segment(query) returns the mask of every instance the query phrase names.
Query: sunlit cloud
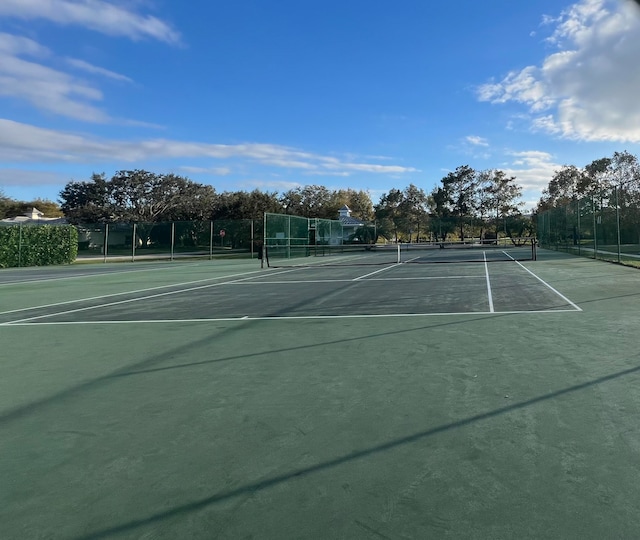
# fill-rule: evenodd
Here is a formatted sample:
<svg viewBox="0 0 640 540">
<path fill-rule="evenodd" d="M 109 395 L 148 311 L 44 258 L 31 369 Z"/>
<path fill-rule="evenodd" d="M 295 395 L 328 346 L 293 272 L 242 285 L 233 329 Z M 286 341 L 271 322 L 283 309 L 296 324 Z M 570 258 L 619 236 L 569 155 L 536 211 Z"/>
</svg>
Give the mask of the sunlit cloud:
<svg viewBox="0 0 640 540">
<path fill-rule="evenodd" d="M 546 16 L 543 23 L 552 31 L 546 41 L 557 50 L 544 57 L 541 63 L 510 72 L 500 80 L 488 82 L 477 89 L 477 99 L 498 104 L 511 102 L 525 105 L 531 115 L 531 125 L 534 130 L 546 132 L 567 139 L 592 141 L 640 142 L 640 102 L 637 98 L 637 90 L 640 86 L 640 71 L 637 67 L 640 56 L 640 17 L 634 3 L 615 0 L 582 0 L 567 8 L 557 17 Z"/>
<path fill-rule="evenodd" d="M 479 146 L 488 147 L 489 145 L 488 140 L 480 136 L 470 135 L 464 138 L 470 144 L 475 146 Z"/>
<path fill-rule="evenodd" d="M 512 151 L 507 153 L 510 159 L 507 165 L 500 168 L 509 176 L 516 176 L 519 186 L 522 186 L 524 191 L 539 193 L 547 187 L 556 170 L 561 169 L 561 164 L 554 162 L 553 157 L 550 153 L 539 151 Z"/>
<path fill-rule="evenodd" d="M 0 119 L 0 159 L 16 161 L 37 161 L 77 163 L 91 163 L 95 161 L 144 162 L 150 160 L 197 158 L 209 158 L 224 160 L 244 160 L 282 169 L 299 169 L 305 171 L 326 171 L 330 173 L 345 173 L 354 172 L 389 175 L 416 172 L 415 168 L 396 165 L 384 165 L 364 163 L 343 162 L 332 156 L 326 156 L 279 145 L 259 143 L 250 143 L 233 145 L 180 141 L 167 139 L 129 140 L 116 140 L 100 138 L 87 135 L 42 128 L 5 119 Z"/>
</svg>

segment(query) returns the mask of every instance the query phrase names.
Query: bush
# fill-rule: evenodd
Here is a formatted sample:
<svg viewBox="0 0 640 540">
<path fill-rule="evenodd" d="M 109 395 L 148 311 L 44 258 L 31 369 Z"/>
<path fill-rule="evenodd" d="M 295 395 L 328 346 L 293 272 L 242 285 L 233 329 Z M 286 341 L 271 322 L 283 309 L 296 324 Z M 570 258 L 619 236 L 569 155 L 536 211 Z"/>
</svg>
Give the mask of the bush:
<svg viewBox="0 0 640 540">
<path fill-rule="evenodd" d="M 72 263 L 76 259 L 78 248 L 78 232 L 72 225 L 12 225 L 5 227 L 0 227 L 0 267 L 40 266 Z"/>
</svg>

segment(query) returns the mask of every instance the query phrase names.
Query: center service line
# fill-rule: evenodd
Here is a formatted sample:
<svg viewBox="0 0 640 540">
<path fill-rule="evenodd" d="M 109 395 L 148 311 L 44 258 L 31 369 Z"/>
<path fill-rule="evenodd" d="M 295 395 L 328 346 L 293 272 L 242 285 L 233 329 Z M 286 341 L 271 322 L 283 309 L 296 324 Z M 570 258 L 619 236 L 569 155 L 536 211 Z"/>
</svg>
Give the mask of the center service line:
<svg viewBox="0 0 640 540">
<path fill-rule="evenodd" d="M 491 287 L 487 260 L 485 251 L 483 251 L 483 256 L 484 260 L 485 270 L 488 297 L 490 312 L 493 313 L 495 312 L 493 303 Z"/>
<path fill-rule="evenodd" d="M 398 264 L 394 264 L 394 265 L 377 270 L 358 277 L 353 279 L 352 281 L 355 281 L 363 279 L 367 277 L 371 276 L 398 266 Z"/>
</svg>

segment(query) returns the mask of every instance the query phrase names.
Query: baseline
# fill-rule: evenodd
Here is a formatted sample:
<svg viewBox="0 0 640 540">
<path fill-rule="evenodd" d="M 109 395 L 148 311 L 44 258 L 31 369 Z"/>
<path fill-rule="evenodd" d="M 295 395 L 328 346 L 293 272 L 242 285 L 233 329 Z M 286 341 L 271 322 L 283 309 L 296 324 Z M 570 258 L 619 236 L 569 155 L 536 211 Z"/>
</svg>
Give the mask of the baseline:
<svg viewBox="0 0 640 540">
<path fill-rule="evenodd" d="M 575 309 L 562 310 L 519 310 L 495 312 L 463 312 L 429 313 L 365 314 L 343 315 L 316 315 L 282 316 L 253 317 L 249 316 L 220 318 L 168 319 L 120 320 L 82 321 L 36 322 L 28 322 L 31 318 L 13 322 L 0 323 L 0 327 L 7 326 L 43 326 L 86 325 L 149 324 L 204 323 L 231 322 L 264 321 L 299 320 L 365 319 L 396 318 L 416 318 L 450 316 L 460 316 L 481 317 L 505 315 L 543 314 L 578 313 Z"/>
</svg>

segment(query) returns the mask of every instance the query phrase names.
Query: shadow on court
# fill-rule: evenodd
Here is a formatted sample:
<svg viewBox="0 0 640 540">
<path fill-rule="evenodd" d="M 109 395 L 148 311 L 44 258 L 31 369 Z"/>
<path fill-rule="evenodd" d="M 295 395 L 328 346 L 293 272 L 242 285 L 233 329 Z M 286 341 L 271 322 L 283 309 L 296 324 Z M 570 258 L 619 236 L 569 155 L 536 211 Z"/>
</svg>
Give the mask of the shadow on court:
<svg viewBox="0 0 640 540">
<path fill-rule="evenodd" d="M 639 273 L 587 260 L 563 258 L 529 267 L 585 310 L 579 312 L 439 314 L 427 317 L 180 321 L 178 312 L 172 321 L 136 322 L 135 315 L 152 312 L 147 304 L 131 309 L 130 320 L 113 323 L 75 319 L 63 324 L 0 325 L 4 354 L 0 384 L 0 478 L 0 517 L 6 538 L 128 539 L 219 538 L 578 538 L 633 537 L 640 526 L 636 505 L 640 475 L 637 465 L 640 361 L 637 346 Z M 267 289 L 275 317 L 306 308 L 309 301 L 325 301 L 325 290 L 307 283 L 304 297 L 283 283 L 281 289 Z M 535 281 L 492 281 L 495 296 L 514 297 L 521 287 L 541 305 Z M 197 292 L 188 298 L 166 297 L 163 309 L 196 313 Z M 345 271 L 343 283 L 333 283 L 331 292 L 341 303 L 356 288 Z M 142 291 L 149 276 L 130 273 L 122 283 Z M 60 283 L 51 283 L 52 300 L 60 301 Z M 214 265 L 192 276 L 208 280 Z M 461 282 L 460 290 L 472 290 L 472 284 Z"/>
<path fill-rule="evenodd" d="M 210 360 L 198 361 L 154 368 L 149 367 L 166 361 L 177 355 L 197 355 L 198 350 L 206 348 L 222 334 L 227 338 L 247 331 L 248 328 L 261 323 L 256 321 L 248 321 L 217 332 L 174 349 L 170 349 L 160 354 L 137 363 L 117 370 L 111 373 L 64 390 L 58 393 L 5 412 L 0 413 L 0 423 L 7 423 L 36 412 L 41 408 L 94 389 L 102 385 L 112 383 L 119 378 L 146 374 L 150 373 L 183 369 L 192 367 L 247 359 L 264 356 L 276 355 L 286 352 L 297 352 L 302 353 L 311 349 L 320 349 L 333 345 L 338 345 L 350 342 L 365 341 L 372 338 L 387 337 L 441 328 L 469 324 L 476 321 L 480 318 L 496 320 L 501 317 L 512 316 L 509 314 L 481 315 L 475 318 L 430 324 L 417 328 L 410 328 L 346 338 L 324 341 L 313 344 L 250 352 Z"/>
<path fill-rule="evenodd" d="M 217 503 L 243 495 L 256 493 L 262 490 L 268 489 L 296 478 L 300 478 L 350 462 L 358 460 L 402 446 L 418 442 L 435 435 L 489 419 L 583 390 L 630 375 L 640 372 L 640 365 L 634 367 L 520 402 L 419 432 L 378 445 L 374 446 L 308 467 L 291 471 L 287 473 L 226 491 L 137 520 L 128 522 L 82 536 L 77 537 L 76 540 L 96 540 L 132 530 L 164 520 L 171 517 L 187 514 Z"/>
</svg>

